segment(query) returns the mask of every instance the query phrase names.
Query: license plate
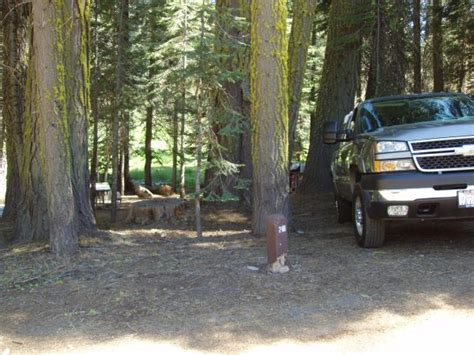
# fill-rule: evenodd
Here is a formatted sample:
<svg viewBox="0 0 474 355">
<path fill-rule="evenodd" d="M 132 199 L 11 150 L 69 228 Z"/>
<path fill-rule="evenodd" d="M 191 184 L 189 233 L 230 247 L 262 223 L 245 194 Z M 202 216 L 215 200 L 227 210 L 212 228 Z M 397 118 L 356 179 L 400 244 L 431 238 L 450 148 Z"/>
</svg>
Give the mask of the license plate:
<svg viewBox="0 0 474 355">
<path fill-rule="evenodd" d="M 463 191 L 458 191 L 458 204 L 459 208 L 474 208 L 474 190 L 467 190 Z"/>
</svg>

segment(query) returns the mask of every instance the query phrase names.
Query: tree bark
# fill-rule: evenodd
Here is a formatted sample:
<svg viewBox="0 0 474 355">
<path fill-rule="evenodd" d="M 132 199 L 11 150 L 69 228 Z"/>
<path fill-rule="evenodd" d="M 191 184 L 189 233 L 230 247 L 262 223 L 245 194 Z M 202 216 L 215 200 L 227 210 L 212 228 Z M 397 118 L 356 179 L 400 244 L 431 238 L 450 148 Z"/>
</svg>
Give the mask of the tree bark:
<svg viewBox="0 0 474 355">
<path fill-rule="evenodd" d="M 145 185 L 151 187 L 153 186 L 152 175 L 152 145 L 151 147 L 152 139 L 153 115 L 153 107 L 150 103 L 146 109 L 146 119 L 145 142 L 145 160 L 144 175 Z"/>
<path fill-rule="evenodd" d="M 432 42 L 433 76 L 433 92 L 439 92 L 444 91 L 443 57 L 443 50 L 442 19 L 442 14 L 443 8 L 440 0 L 433 0 L 432 11 L 432 20 L 431 24 L 432 36 Z"/>
<path fill-rule="evenodd" d="M 235 164 L 241 164 L 241 145 L 240 133 L 236 128 L 241 126 L 242 116 L 242 80 L 227 80 L 222 85 L 222 90 L 217 93 L 215 101 L 215 107 L 220 117 L 212 122 L 213 139 L 210 143 L 209 155 L 208 159 L 210 167 L 206 170 L 205 177 L 206 188 L 213 193 L 221 195 L 225 192 L 237 193 L 234 188 L 238 180 L 238 173 L 224 174 L 216 169 L 214 162 L 222 160 Z M 235 42 L 243 40 L 244 34 L 234 25 L 232 17 L 242 16 L 241 0 L 216 0 L 217 19 L 216 23 L 217 41 L 216 52 L 225 56 L 224 69 L 232 73 L 240 70 L 245 59 L 239 55 L 235 55 Z M 221 130 L 228 128 L 237 132 L 221 134 Z"/>
<path fill-rule="evenodd" d="M 177 188 L 178 184 L 177 185 L 178 169 L 178 150 L 179 128 L 178 105 L 175 101 L 173 108 L 173 139 L 172 162 L 172 179 L 171 183 L 173 192 L 177 192 Z"/>
<path fill-rule="evenodd" d="M 154 86 L 152 82 L 154 78 L 154 74 L 153 69 L 154 63 L 151 59 L 149 63 L 148 76 L 149 81 L 147 99 L 146 116 L 145 143 L 145 156 L 144 179 L 145 185 L 151 187 L 153 186 L 152 175 L 152 145 L 151 147 L 153 132 L 152 133 L 153 125 L 153 113 L 154 115 L 153 98 Z"/>
<path fill-rule="evenodd" d="M 304 77 L 309 46 L 311 41 L 312 31 L 314 24 L 314 16 L 316 8 L 316 0 L 294 0 L 293 5 L 293 20 L 289 42 L 289 50 L 288 48 L 289 57 L 288 63 L 289 79 L 289 157 L 290 163 L 293 156 L 295 141 L 295 135 L 297 122 L 299 114 Z"/>
<path fill-rule="evenodd" d="M 179 190 L 180 198 L 185 198 L 186 193 L 185 184 L 185 132 L 186 118 L 187 104 L 186 93 L 187 89 L 186 84 L 186 79 L 184 76 L 181 91 L 181 106 L 180 135 L 179 169 L 180 171 L 180 188 Z M 182 49 L 182 66 L 183 72 L 186 72 L 187 66 L 187 59 L 188 61 L 186 50 L 187 50 L 188 32 L 188 18 L 187 9 L 185 9 L 184 20 L 183 46 Z M 184 0 L 184 5 L 187 6 L 187 0 Z"/>
<path fill-rule="evenodd" d="M 89 107 L 89 63 L 88 54 L 89 32 L 89 5 L 87 0 L 52 3 L 48 0 L 35 0 L 32 4 L 32 22 L 33 26 L 31 62 L 28 72 L 26 100 L 27 106 L 25 113 L 25 148 L 30 148 L 36 143 L 38 147 L 40 171 L 44 191 L 33 191 L 34 198 L 45 195 L 47 214 L 42 218 L 47 218 L 46 223 L 33 229 L 35 233 L 49 235 L 52 252 L 59 256 L 66 257 L 78 250 L 77 238 L 80 233 L 93 228 L 95 224 L 89 198 L 87 168 L 87 146 L 85 142 L 87 135 L 87 111 Z M 23 167 L 29 166 L 31 160 L 30 151 L 23 156 Z M 26 207 L 37 211 L 42 207 L 32 204 Z M 22 178 L 21 183 L 24 187 L 28 179 Z M 73 73 L 69 77 L 66 73 Z"/>
<path fill-rule="evenodd" d="M 6 125 L 8 163 L 6 205 L 4 213 L 5 218 L 14 221 L 14 236 L 17 241 L 26 241 L 47 239 L 49 232 L 47 220 L 46 197 L 39 156 L 39 144 L 37 127 L 26 113 L 31 111 L 26 105 L 31 97 L 31 90 L 27 90 L 27 85 L 31 86 L 27 80 L 31 51 L 31 25 L 29 20 L 31 11 L 31 5 L 23 3 L 19 0 L 4 1 L 5 16 L 4 21 L 4 51 L 5 56 L 4 89 L 4 117 Z"/>
<path fill-rule="evenodd" d="M 368 82 L 367 86 L 366 99 L 383 96 L 402 94 L 406 88 L 405 76 L 406 72 L 407 62 L 405 54 L 405 45 L 406 41 L 404 37 L 404 0 L 397 0 L 389 2 L 382 0 L 377 0 L 375 7 L 375 21 L 372 40 L 372 51 Z"/>
<path fill-rule="evenodd" d="M 93 71 L 91 74 L 91 90 L 93 90 L 93 94 L 91 96 L 91 106 L 93 121 L 92 155 L 91 160 L 90 180 L 91 188 L 91 202 L 94 210 L 95 208 L 96 184 L 98 181 L 98 135 L 99 113 L 99 96 L 98 79 L 100 71 L 99 60 L 99 35 L 98 12 L 98 2 L 95 0 L 95 13 L 94 44 Z"/>
<path fill-rule="evenodd" d="M 119 168 L 119 129 L 120 117 L 122 109 L 121 105 L 122 93 L 122 70 L 126 37 L 126 24 L 129 2 L 128 0 L 121 0 L 119 5 L 118 28 L 117 58 L 115 68 L 115 87 L 114 108 L 112 126 L 113 135 L 112 150 L 112 185 L 111 190 L 112 194 L 111 209 L 111 221 L 115 223 L 117 216 L 117 200 Z"/>
<path fill-rule="evenodd" d="M 415 93 L 421 93 L 422 89 L 421 63 L 421 23 L 420 19 L 421 5 L 420 0 L 413 0 L 413 24 L 414 44 L 413 48 L 414 80 L 414 85 L 413 89 Z"/>
<path fill-rule="evenodd" d="M 7 176 L 7 188 L 5 200 L 5 208 L 3 214 L 4 219 L 15 221 L 17 214 L 20 200 L 27 197 L 20 193 L 20 176 L 19 167 L 23 150 L 23 131 L 22 127 L 24 107 L 27 68 L 29 57 L 29 49 L 30 45 L 28 36 L 29 30 L 29 16 L 31 8 L 30 4 L 21 4 L 21 0 L 3 0 L 3 56 L 4 60 L 3 73 L 3 118 L 6 136 L 6 153 L 8 161 Z"/>
<path fill-rule="evenodd" d="M 288 94 L 287 71 L 287 43 L 286 26 L 287 14 L 286 1 L 270 2 L 263 0 L 252 0 L 251 63 L 251 103 L 253 162 L 254 169 L 253 190 L 253 206 L 252 227 L 255 234 L 261 236 L 265 233 L 266 216 L 277 213 L 288 216 Z"/>
<path fill-rule="evenodd" d="M 68 91 L 67 101 L 69 124 L 69 137 L 71 150 L 72 178 L 72 184 L 76 211 L 75 215 L 77 230 L 80 234 L 95 229 L 95 220 L 90 201 L 90 193 L 88 161 L 88 131 L 89 113 L 91 108 L 90 100 L 90 13 L 89 0 L 77 0 L 76 8 L 70 4 L 64 8 L 66 16 L 72 16 L 77 20 L 72 23 L 71 32 L 65 34 L 65 39 L 64 65 L 66 72 L 71 74 L 65 76 L 65 85 Z M 67 17 L 65 21 L 70 21 Z"/>
<path fill-rule="evenodd" d="M 310 146 L 302 183 L 300 187 L 300 192 L 307 193 L 326 192 L 332 189 L 329 165 L 333 149 L 322 142 L 322 130 L 324 122 L 330 120 L 339 121 L 353 108 L 355 95 L 359 79 L 361 35 L 362 20 L 356 21 L 350 20 L 355 18 L 362 19 L 367 11 L 367 2 L 363 0 L 333 0 L 330 6 L 327 42 L 322 74 L 315 112 L 311 116 Z"/>
</svg>

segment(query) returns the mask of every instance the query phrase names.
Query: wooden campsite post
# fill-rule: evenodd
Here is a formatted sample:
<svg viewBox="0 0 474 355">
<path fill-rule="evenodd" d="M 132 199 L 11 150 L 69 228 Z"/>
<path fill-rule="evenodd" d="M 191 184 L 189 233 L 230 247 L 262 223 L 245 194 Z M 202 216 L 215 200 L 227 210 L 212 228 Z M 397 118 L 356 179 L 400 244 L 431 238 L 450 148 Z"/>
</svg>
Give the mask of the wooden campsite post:
<svg viewBox="0 0 474 355">
<path fill-rule="evenodd" d="M 287 219 L 282 214 L 275 214 L 267 217 L 266 224 L 267 254 L 268 270 L 272 273 L 285 273 L 289 271 L 289 268 L 286 264 L 286 259 L 288 252 L 288 226 Z"/>
</svg>

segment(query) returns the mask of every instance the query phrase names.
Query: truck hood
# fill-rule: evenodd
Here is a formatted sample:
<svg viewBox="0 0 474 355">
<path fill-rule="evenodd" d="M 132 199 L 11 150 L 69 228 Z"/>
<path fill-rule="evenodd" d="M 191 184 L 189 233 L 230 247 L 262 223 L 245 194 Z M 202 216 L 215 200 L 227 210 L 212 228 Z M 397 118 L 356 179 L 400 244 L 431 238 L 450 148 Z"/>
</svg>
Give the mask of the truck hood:
<svg viewBox="0 0 474 355">
<path fill-rule="evenodd" d="M 377 140 L 394 140 L 407 141 L 424 140 L 462 136 L 474 136 L 474 119 L 469 120 L 437 121 L 435 121 L 386 127 L 367 134 Z"/>
</svg>

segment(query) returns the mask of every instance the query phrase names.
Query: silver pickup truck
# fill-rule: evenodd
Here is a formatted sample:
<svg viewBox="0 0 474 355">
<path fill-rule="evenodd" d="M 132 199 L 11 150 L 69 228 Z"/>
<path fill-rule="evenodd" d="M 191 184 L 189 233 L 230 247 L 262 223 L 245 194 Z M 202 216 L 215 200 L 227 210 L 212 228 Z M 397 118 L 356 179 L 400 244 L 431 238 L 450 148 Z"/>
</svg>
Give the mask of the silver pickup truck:
<svg viewBox="0 0 474 355">
<path fill-rule="evenodd" d="M 353 221 L 356 240 L 360 246 L 370 248 L 383 246 L 385 239 L 385 222 L 390 220 L 427 219 L 453 219 L 474 218 L 474 100 L 467 95 L 439 93 L 376 98 L 360 103 L 344 120 L 342 126 L 332 121 L 325 123 L 323 141 L 328 144 L 339 143 L 332 160 L 331 167 L 335 195 L 338 223 Z"/>
</svg>

